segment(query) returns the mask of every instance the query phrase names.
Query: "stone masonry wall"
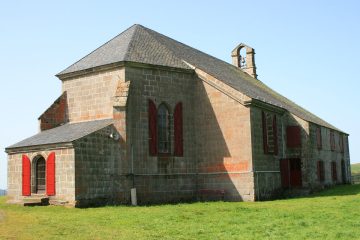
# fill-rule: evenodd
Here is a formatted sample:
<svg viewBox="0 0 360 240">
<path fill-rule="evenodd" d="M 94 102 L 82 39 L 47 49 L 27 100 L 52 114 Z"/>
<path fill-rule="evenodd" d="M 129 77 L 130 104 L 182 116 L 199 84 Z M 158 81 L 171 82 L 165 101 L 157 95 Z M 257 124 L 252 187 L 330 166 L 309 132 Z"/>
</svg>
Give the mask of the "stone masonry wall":
<svg viewBox="0 0 360 240">
<path fill-rule="evenodd" d="M 277 114 L 278 150 L 278 155 L 265 154 L 263 149 L 262 122 L 261 109 L 257 107 L 251 107 L 252 125 L 252 134 L 254 167 L 257 199 L 266 199 L 277 195 L 281 190 L 280 159 L 297 158 L 301 159 L 302 183 L 302 187 L 310 189 L 315 189 L 325 185 L 329 185 L 342 182 L 341 160 L 346 161 L 346 170 L 347 178 L 350 172 L 349 165 L 349 160 L 347 148 L 347 136 L 344 135 L 344 152 L 342 153 L 339 146 L 339 132 L 334 131 L 336 147 L 334 151 L 330 151 L 330 129 L 321 126 L 322 138 L 322 150 L 317 150 L 316 133 L 316 129 L 317 125 L 308 122 L 290 113 L 286 112 L 282 114 Z M 293 148 L 288 148 L 286 141 L 286 126 L 300 126 L 301 130 L 301 147 Z M 324 183 L 320 183 L 317 174 L 317 163 L 318 159 L 324 161 L 325 171 L 325 179 Z M 337 182 L 333 182 L 331 175 L 331 161 L 335 161 L 337 165 Z"/>
<path fill-rule="evenodd" d="M 228 86 L 219 86 L 215 79 L 210 76 L 203 76 L 202 74 L 201 79 L 196 79 L 196 83 L 194 105 L 194 116 L 196 128 L 195 135 L 195 160 L 198 166 L 197 187 L 199 198 L 206 200 L 212 199 L 234 201 L 254 201 L 254 186 L 252 168 L 251 141 L 250 116 L 250 109 L 244 106 L 236 99 L 225 93 L 232 91 Z"/>
<path fill-rule="evenodd" d="M 84 75 L 79 77 L 75 77 L 63 80 L 62 87 L 62 91 L 67 92 L 68 104 L 68 113 L 70 122 L 78 122 L 99 119 L 113 118 L 113 103 L 116 90 L 120 81 L 123 81 L 124 77 L 124 70 L 120 68 L 118 69 Z"/>
<path fill-rule="evenodd" d="M 67 96 L 66 92 L 63 92 L 63 94 L 45 111 L 39 118 L 40 126 L 40 130 L 42 131 L 57 127 L 69 121 L 68 117 Z"/>
<path fill-rule="evenodd" d="M 43 151 L 25 151 L 22 153 L 17 153 L 15 154 L 9 153 L 8 158 L 8 194 L 10 201 L 19 201 L 23 198 L 22 193 L 22 155 L 25 154 L 30 158 L 31 162 L 32 173 L 35 165 L 33 165 L 34 161 L 38 156 L 42 156 L 46 160 L 48 156 L 51 152 L 55 152 L 55 179 L 56 195 L 49 198 L 52 199 L 57 199 L 67 201 L 70 205 L 74 203 L 75 197 L 75 174 L 74 151 L 72 148 L 55 149 L 48 149 L 45 147 Z M 34 184 L 33 180 L 31 184 Z"/>
<path fill-rule="evenodd" d="M 193 73 L 167 70 L 167 71 L 156 68 L 147 68 L 129 67 L 127 66 L 125 71 L 126 81 L 130 81 L 129 97 L 127 101 L 127 134 L 126 134 L 128 150 L 127 158 L 128 164 L 128 172 L 133 174 L 133 184 L 129 187 L 137 187 L 138 204 L 150 203 L 188 201 L 194 199 L 196 185 L 194 175 L 196 168 L 196 162 L 194 158 L 194 134 L 195 128 L 193 120 L 193 103 L 194 82 Z M 171 150 L 169 155 L 149 156 L 148 107 L 148 99 L 154 100 L 157 108 L 162 103 L 166 103 L 170 112 L 171 144 Z M 173 156 L 174 148 L 173 117 L 174 107 L 178 102 L 182 102 L 183 108 L 183 132 L 184 154 L 181 158 Z"/>
<path fill-rule="evenodd" d="M 253 167 L 254 174 L 255 190 L 256 200 L 262 200 L 274 197 L 278 192 L 281 188 L 280 164 L 280 160 L 284 155 L 283 131 L 282 124 L 282 118 L 281 114 L 273 112 L 277 118 L 278 149 L 278 155 L 268 154 L 264 154 L 263 139 L 262 112 L 262 109 L 258 107 L 251 107 L 251 135 Z M 265 111 L 271 112 L 269 109 Z"/>
<path fill-rule="evenodd" d="M 75 191 L 76 205 L 79 206 L 100 205 L 129 202 L 130 191 L 125 191 L 127 183 L 127 171 L 123 167 L 123 162 L 121 158 L 120 144 L 118 140 L 111 138 L 110 135 L 116 133 L 117 131 L 114 126 L 111 125 L 73 142 L 76 157 L 75 164 Z"/>
<path fill-rule="evenodd" d="M 310 154 L 312 161 L 312 165 L 311 168 L 315 169 L 309 173 L 311 173 L 310 180 L 312 186 L 314 187 L 330 185 L 342 183 L 350 183 L 350 177 L 351 175 L 349 159 L 350 160 L 348 148 L 348 138 L 346 134 L 341 133 L 337 131 L 334 131 L 334 135 L 335 141 L 335 149 L 331 151 L 330 138 L 330 132 L 333 131 L 325 127 L 321 127 L 322 146 L 321 150 L 317 148 L 316 130 L 318 125 L 314 124 L 310 124 L 310 139 L 311 143 Z M 325 181 L 321 183 L 318 178 L 316 170 L 317 168 L 317 161 L 321 160 L 324 162 L 325 174 Z M 331 162 L 336 162 L 337 176 L 337 181 L 332 181 Z M 341 151 L 339 141 L 340 136 L 344 138 L 344 149 L 345 150 Z M 345 165 L 345 171 L 343 172 L 342 171 L 341 161 L 344 161 Z M 343 180 L 343 174 L 345 179 Z"/>
</svg>

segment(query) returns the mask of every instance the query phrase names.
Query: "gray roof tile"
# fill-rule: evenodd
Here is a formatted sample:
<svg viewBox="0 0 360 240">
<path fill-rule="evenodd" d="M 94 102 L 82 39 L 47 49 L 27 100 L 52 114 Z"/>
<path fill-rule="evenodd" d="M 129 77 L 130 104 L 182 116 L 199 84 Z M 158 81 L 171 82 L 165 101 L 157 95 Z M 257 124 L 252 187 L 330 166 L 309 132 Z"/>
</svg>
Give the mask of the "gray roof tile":
<svg viewBox="0 0 360 240">
<path fill-rule="evenodd" d="M 33 146 L 53 144 L 66 143 L 72 142 L 83 137 L 112 124 L 114 120 L 110 119 L 106 119 L 104 120 L 98 120 L 85 122 L 75 123 L 66 124 L 49 130 L 43 131 L 33 136 L 19 142 L 6 148 L 6 150 L 10 149 L 28 147 Z"/>
<path fill-rule="evenodd" d="M 126 61 L 188 69 L 191 68 L 182 61 L 185 61 L 215 77 L 237 90 L 247 95 L 252 98 L 283 108 L 303 119 L 333 129 L 340 130 L 291 101 L 273 90 L 259 80 L 253 78 L 244 72 L 239 68 L 184 44 L 152 30 L 139 25 L 134 25 L 77 62 L 58 74 L 59 75 L 78 71 L 117 62 Z"/>
</svg>

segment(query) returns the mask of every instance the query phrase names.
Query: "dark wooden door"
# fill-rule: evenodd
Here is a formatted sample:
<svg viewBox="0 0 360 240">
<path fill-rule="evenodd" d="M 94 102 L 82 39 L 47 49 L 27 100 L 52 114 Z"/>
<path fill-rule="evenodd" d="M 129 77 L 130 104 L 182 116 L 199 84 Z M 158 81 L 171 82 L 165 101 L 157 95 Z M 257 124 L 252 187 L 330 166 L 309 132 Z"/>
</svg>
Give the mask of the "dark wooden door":
<svg viewBox="0 0 360 240">
<path fill-rule="evenodd" d="M 280 163 L 281 180 L 282 186 L 283 188 L 287 188 L 290 187 L 290 174 L 289 163 L 289 159 L 282 159 L 281 158 Z"/>
<path fill-rule="evenodd" d="M 45 171 L 46 173 L 45 164 L 45 159 L 43 158 L 41 158 L 37 160 L 36 165 L 36 192 L 39 193 L 44 193 L 45 191 Z"/>
<path fill-rule="evenodd" d="M 301 187 L 302 185 L 301 161 L 301 159 L 295 158 L 291 158 L 293 159 L 281 159 L 280 162 L 280 167 L 281 177 L 282 187 L 286 188 L 293 187 Z"/>
<path fill-rule="evenodd" d="M 290 159 L 290 183 L 291 187 L 301 187 L 302 185 L 302 179 L 301 164 L 301 160 L 297 158 L 292 158 L 294 159 Z"/>
</svg>

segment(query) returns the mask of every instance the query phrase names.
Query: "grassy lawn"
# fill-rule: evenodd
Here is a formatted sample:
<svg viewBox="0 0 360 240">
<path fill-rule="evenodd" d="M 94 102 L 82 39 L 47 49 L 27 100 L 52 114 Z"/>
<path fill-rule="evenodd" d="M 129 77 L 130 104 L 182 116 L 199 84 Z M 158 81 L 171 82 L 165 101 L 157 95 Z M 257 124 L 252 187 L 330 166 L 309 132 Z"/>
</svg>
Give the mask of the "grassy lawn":
<svg viewBox="0 0 360 240">
<path fill-rule="evenodd" d="M 351 166 L 351 170 L 352 174 L 360 174 L 360 163 L 355 163 L 357 164 L 352 164 Z"/>
<path fill-rule="evenodd" d="M 145 207 L 130 207 L 126 206 L 77 209 L 51 206 L 43 207 L 24 207 L 5 204 L 5 197 L 0 198 L 0 239 L 360 239 L 360 185 L 348 185 L 333 188 L 309 197 L 303 198 L 263 202 L 247 203 L 242 202 L 234 203 L 219 202 L 153 206 Z"/>
</svg>

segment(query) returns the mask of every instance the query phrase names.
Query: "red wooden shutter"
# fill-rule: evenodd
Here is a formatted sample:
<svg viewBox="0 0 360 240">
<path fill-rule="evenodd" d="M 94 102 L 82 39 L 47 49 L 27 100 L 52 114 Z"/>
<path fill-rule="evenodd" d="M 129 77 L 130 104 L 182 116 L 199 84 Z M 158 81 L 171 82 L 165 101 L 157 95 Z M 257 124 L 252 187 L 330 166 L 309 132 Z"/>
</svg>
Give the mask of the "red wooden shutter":
<svg viewBox="0 0 360 240">
<path fill-rule="evenodd" d="M 274 154 L 277 155 L 278 153 L 278 144 L 277 129 L 277 119 L 275 113 L 273 116 L 273 125 L 274 141 Z"/>
<path fill-rule="evenodd" d="M 316 131 L 317 147 L 319 150 L 322 149 L 322 141 L 321 132 L 321 128 L 319 127 L 317 127 Z"/>
<path fill-rule="evenodd" d="M 334 151 L 335 149 L 335 142 L 334 133 L 332 130 L 330 133 L 330 143 L 331 151 Z"/>
<path fill-rule="evenodd" d="M 182 104 L 180 101 L 176 106 L 174 112 L 174 141 L 175 139 L 174 154 L 176 156 L 183 156 L 183 125 L 182 108 Z"/>
<path fill-rule="evenodd" d="M 324 175 L 325 177 L 324 172 L 324 165 L 323 161 L 318 161 L 317 164 L 317 171 L 318 179 L 321 183 L 322 182 L 325 180 Z"/>
<path fill-rule="evenodd" d="M 30 160 L 27 155 L 22 155 L 22 195 L 25 196 L 30 196 L 31 194 L 31 165 Z"/>
<path fill-rule="evenodd" d="M 53 152 L 51 152 L 48 157 L 46 163 L 46 192 L 48 196 L 49 196 L 55 195 L 55 153 Z"/>
<path fill-rule="evenodd" d="M 343 139 L 344 139 L 342 134 L 339 134 L 339 142 L 340 152 L 342 152 L 343 154 L 344 150 L 344 143 Z"/>
<path fill-rule="evenodd" d="M 332 177 L 333 181 L 337 181 L 337 175 L 336 162 L 332 162 L 331 164 L 332 170 Z"/>
<path fill-rule="evenodd" d="M 301 130 L 299 126 L 288 126 L 286 130 L 287 140 L 287 147 L 290 148 L 301 147 Z"/>
<path fill-rule="evenodd" d="M 267 135 L 267 131 L 266 116 L 264 111 L 262 111 L 262 120 L 263 136 L 263 143 L 264 153 L 267 154 L 268 152 L 268 148 Z"/>
<path fill-rule="evenodd" d="M 148 113 L 149 123 L 149 152 L 150 156 L 156 156 L 157 152 L 157 111 L 155 103 L 151 100 L 149 99 Z"/>
</svg>

